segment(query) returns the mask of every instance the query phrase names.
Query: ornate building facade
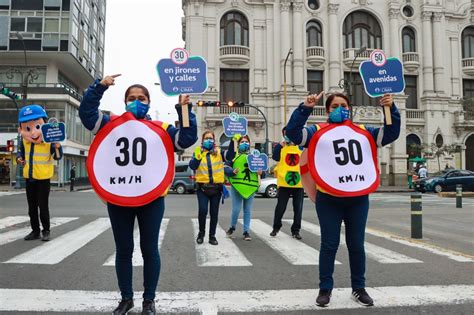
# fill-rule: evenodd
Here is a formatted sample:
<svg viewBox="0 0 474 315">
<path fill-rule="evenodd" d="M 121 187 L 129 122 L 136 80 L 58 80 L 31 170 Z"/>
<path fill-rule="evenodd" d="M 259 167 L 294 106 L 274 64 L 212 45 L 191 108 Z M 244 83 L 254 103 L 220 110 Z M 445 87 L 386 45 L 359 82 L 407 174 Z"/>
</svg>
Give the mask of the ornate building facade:
<svg viewBox="0 0 474 315">
<path fill-rule="evenodd" d="M 183 38 L 191 55 L 199 55 L 207 59 L 209 88 L 201 98 L 206 100 L 241 101 L 257 107 L 265 114 L 268 125 L 270 141 L 280 141 L 282 129 L 293 111 L 309 92 L 350 90 L 355 122 L 381 127 L 383 117 L 381 109 L 365 93 L 357 70 L 359 63 L 367 59 L 373 49 L 382 49 L 390 57 L 399 58 L 403 63 L 406 86 L 405 95 L 394 96 L 402 117 L 402 129 L 400 137 L 395 143 L 379 150 L 382 184 L 405 185 L 409 158 L 418 155 L 430 156 L 428 150 L 419 151 L 421 146 L 450 147 L 455 148 L 441 157 L 442 169 L 446 165 L 474 170 L 474 116 L 470 108 L 474 94 L 474 5 L 471 0 L 340 0 L 183 0 Z M 222 143 L 226 140 L 220 120 L 234 110 L 249 119 L 249 134 L 256 147 L 263 149 L 265 145 L 265 119 L 252 107 L 232 108 L 223 106 L 198 108 L 199 131 L 212 128 Z M 314 110 L 307 124 L 325 121 L 325 110 L 322 102 Z M 440 163 L 434 158 L 428 160 L 428 169 L 433 172 L 437 171 Z"/>
</svg>

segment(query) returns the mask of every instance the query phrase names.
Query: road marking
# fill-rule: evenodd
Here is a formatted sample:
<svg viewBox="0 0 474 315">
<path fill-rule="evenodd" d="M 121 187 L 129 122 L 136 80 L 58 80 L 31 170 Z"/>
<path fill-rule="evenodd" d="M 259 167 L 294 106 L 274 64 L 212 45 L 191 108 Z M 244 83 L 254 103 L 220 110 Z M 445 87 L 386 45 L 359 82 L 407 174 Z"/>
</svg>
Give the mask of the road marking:
<svg viewBox="0 0 474 315">
<path fill-rule="evenodd" d="M 132 259 L 132 266 L 143 266 L 143 258 L 141 253 L 140 242 L 139 228 L 137 227 L 134 231 L 134 249 Z M 163 218 L 161 224 L 159 237 L 158 244 L 158 248 L 160 248 L 165 234 L 168 226 L 169 220 L 168 218 Z M 107 260 L 103 265 L 106 266 L 115 266 L 116 253 L 113 253 Z"/>
<path fill-rule="evenodd" d="M 15 195 L 19 194 L 23 194 L 26 192 L 22 191 L 17 191 L 19 192 L 0 192 L 0 197 L 5 196 Z"/>
<path fill-rule="evenodd" d="M 366 233 L 379 237 L 383 238 L 405 245 L 425 250 L 434 254 L 440 255 L 459 262 L 474 262 L 474 256 L 462 253 L 447 249 L 434 245 L 425 243 L 420 241 L 404 238 L 400 236 L 391 234 L 373 229 L 374 228 L 367 228 Z"/>
<path fill-rule="evenodd" d="M 27 216 L 10 216 L 8 217 L 7 217 L 0 219 L 0 229 L 3 229 L 7 227 L 13 226 L 17 224 L 29 221 L 29 217 Z"/>
<path fill-rule="evenodd" d="M 156 308 L 163 313 L 183 313 L 200 312 L 206 314 L 215 314 L 215 305 L 219 312 L 247 312 L 251 313 L 266 312 L 283 312 L 310 310 L 317 311 L 324 311 L 342 309 L 367 309 L 351 299 L 351 288 L 337 288 L 332 291 L 331 304 L 326 308 L 316 307 L 315 300 L 318 291 L 314 289 L 292 290 L 218 291 L 166 292 L 158 292 L 156 298 Z M 0 311 L 37 312 L 108 312 L 115 308 L 119 297 L 117 292 L 96 291 L 21 289 L 0 289 Z M 454 304 L 466 304 L 474 302 L 474 285 L 454 285 L 440 286 L 411 286 L 366 288 L 376 303 L 372 308 L 423 306 Z M 136 292 L 136 296 L 141 296 L 142 292 Z M 138 306 L 133 311 L 140 311 Z"/>
<path fill-rule="evenodd" d="M 370 258 L 380 263 L 385 264 L 415 263 L 424 263 L 421 261 L 396 252 L 387 249 L 367 242 L 364 243 L 366 255 Z M 320 236 L 320 230 L 319 225 L 314 224 L 303 220 L 301 225 L 302 229 L 310 233 L 315 235 Z M 341 233 L 341 237 L 340 241 L 341 245 L 347 246 L 344 233 Z M 293 222 L 290 220 L 282 220 L 285 222 Z"/>
<path fill-rule="evenodd" d="M 208 236 L 206 235 L 203 244 L 198 244 L 194 241 L 196 252 L 197 265 L 202 267 L 215 266 L 252 266 L 252 264 L 234 243 L 231 239 L 227 238 L 224 230 L 218 224 L 216 231 L 216 237 L 219 243 L 218 245 L 212 245 L 208 243 Z M 194 235 L 196 239 L 199 229 L 199 224 L 198 219 L 192 219 Z M 206 226 L 209 230 L 210 220 L 206 220 Z"/>
<path fill-rule="evenodd" d="M 88 243 L 110 227 L 109 218 L 99 218 L 92 222 L 75 230 L 60 236 L 51 241 L 32 249 L 5 262 L 6 263 L 44 264 L 57 264 L 76 251 Z"/>
<path fill-rule="evenodd" d="M 268 234 L 273 230 L 271 226 L 258 219 L 254 219 L 251 223 L 251 230 L 269 246 L 281 255 L 286 260 L 293 265 L 318 265 L 319 259 L 319 251 L 307 245 L 301 241 L 295 239 L 289 235 L 282 232 L 279 232 L 277 237 L 272 237 Z M 336 261 L 335 264 L 341 264 L 340 262 Z M 241 224 L 243 220 L 239 220 Z"/>
<path fill-rule="evenodd" d="M 22 239 L 30 232 L 31 232 L 31 227 L 23 227 L 25 228 L 20 228 L 8 231 L 9 232 L 0 233 L 0 245 L 8 244 L 9 243 Z M 55 217 L 50 219 L 50 228 L 53 228 L 58 226 L 72 221 L 78 219 L 77 217 Z"/>
</svg>

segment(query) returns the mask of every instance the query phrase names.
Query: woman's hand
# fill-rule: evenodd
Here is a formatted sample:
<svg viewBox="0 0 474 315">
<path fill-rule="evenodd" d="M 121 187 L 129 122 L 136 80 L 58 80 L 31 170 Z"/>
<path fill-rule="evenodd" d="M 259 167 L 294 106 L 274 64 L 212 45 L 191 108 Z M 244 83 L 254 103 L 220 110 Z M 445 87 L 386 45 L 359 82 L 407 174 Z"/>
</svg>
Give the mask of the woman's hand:
<svg viewBox="0 0 474 315">
<path fill-rule="evenodd" d="M 262 170 L 258 170 L 257 173 L 260 177 L 262 174 Z"/>
<path fill-rule="evenodd" d="M 112 75 L 104 77 L 100 82 L 101 85 L 108 87 L 112 85 L 115 85 L 115 78 L 116 78 L 122 75 L 120 74 L 114 74 L 116 75 Z"/>
<path fill-rule="evenodd" d="M 324 95 L 324 91 L 323 91 L 318 94 L 315 94 L 309 95 L 305 98 L 304 105 L 305 106 L 311 108 L 313 108 L 319 101 L 323 96 Z"/>
<path fill-rule="evenodd" d="M 24 166 L 26 164 L 25 160 L 24 160 L 20 157 L 18 157 L 17 160 L 17 164 Z"/>
<path fill-rule="evenodd" d="M 233 170 L 233 173 L 236 174 L 239 172 L 239 169 L 237 168 Z"/>
<path fill-rule="evenodd" d="M 181 106 L 186 105 L 188 105 L 190 102 L 190 96 L 186 94 L 183 94 L 179 96 L 179 103 Z"/>
<path fill-rule="evenodd" d="M 60 148 L 60 144 L 58 143 L 54 143 L 54 147 L 55 149 L 59 149 Z"/>
<path fill-rule="evenodd" d="M 391 107 L 393 104 L 393 98 L 392 94 L 384 94 L 382 98 L 380 99 L 379 104 L 382 106 L 386 106 Z"/>
</svg>

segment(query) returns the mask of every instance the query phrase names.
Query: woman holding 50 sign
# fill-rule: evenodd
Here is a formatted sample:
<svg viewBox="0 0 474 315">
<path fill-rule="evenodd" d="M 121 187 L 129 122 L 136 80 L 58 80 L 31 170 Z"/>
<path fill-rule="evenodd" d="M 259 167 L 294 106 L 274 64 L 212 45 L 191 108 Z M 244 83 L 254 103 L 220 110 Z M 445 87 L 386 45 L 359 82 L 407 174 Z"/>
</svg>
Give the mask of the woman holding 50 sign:
<svg viewBox="0 0 474 315">
<path fill-rule="evenodd" d="M 111 117 L 99 111 L 100 101 L 104 92 L 115 83 L 115 79 L 121 74 L 117 74 L 95 81 L 85 93 L 79 109 L 79 113 L 84 126 L 96 135 L 90 149 L 87 165 L 90 181 L 98 195 L 106 201 L 116 247 L 116 272 L 122 299 L 112 314 L 125 314 L 134 306 L 133 299 L 132 274 L 133 233 L 135 218 L 137 218 L 140 232 L 140 245 L 144 262 L 143 274 L 144 278 L 144 286 L 142 314 L 156 314 L 154 303 L 155 293 L 159 277 L 161 264 L 158 248 L 158 238 L 165 207 L 164 198 L 174 176 L 174 151 L 188 148 L 197 141 L 197 127 L 195 115 L 191 111 L 191 106 L 187 106 L 190 123 L 190 127 L 178 129 L 165 123 L 152 121 L 147 114 L 150 102 L 149 92 L 144 86 L 137 84 L 131 86 L 126 90 L 124 99 L 126 113 L 117 117 Z M 189 104 L 189 96 L 182 95 L 176 108 L 182 126 L 182 106 Z"/>
<path fill-rule="evenodd" d="M 386 145 L 398 139 L 400 128 L 400 115 L 394 103 L 391 95 L 387 94 L 381 98 L 380 105 L 389 107 L 393 124 L 378 128 L 367 127 L 353 124 L 350 118 L 349 99 L 343 94 L 335 93 L 328 97 L 325 104 L 328 117 L 327 123 L 305 127 L 306 122 L 313 109 L 325 92 L 308 96 L 293 113 L 287 126 L 286 135 L 293 143 L 308 148 L 308 165 L 301 165 L 302 174 L 309 171 L 317 186 L 316 209 L 321 231 L 321 246 L 319 260 L 320 291 L 316 301 L 317 305 L 325 307 L 329 304 L 334 283 L 332 275 L 334 271 L 335 256 L 339 245 L 341 224 L 344 220 L 346 232 L 346 242 L 349 254 L 351 276 L 352 296 L 359 304 L 372 307 L 373 301 L 365 289 L 365 261 L 364 238 L 369 205 L 368 194 L 376 190 L 379 184 L 379 176 L 376 147 Z"/>
</svg>

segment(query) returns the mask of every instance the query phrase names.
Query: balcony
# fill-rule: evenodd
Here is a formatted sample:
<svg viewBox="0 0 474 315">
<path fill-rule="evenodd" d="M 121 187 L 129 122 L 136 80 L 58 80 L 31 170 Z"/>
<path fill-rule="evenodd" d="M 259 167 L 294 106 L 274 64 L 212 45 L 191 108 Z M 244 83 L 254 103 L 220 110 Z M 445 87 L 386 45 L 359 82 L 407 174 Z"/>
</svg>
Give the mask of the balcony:
<svg viewBox="0 0 474 315">
<path fill-rule="evenodd" d="M 474 58 L 463 58 L 462 61 L 462 68 L 464 73 L 468 75 L 474 75 Z"/>
<path fill-rule="evenodd" d="M 350 68 L 354 59 L 359 48 L 351 48 L 347 49 L 343 49 L 343 61 L 346 66 Z M 361 62 L 368 60 L 370 57 L 370 55 L 374 49 L 367 49 L 358 56 L 354 62 L 354 67 L 358 68 Z"/>
<path fill-rule="evenodd" d="M 324 52 L 324 48 L 322 47 L 313 46 L 311 47 L 307 47 L 306 50 L 306 58 L 308 62 L 311 66 L 319 66 L 325 62 Z"/>
<path fill-rule="evenodd" d="M 250 59 L 250 51 L 249 47 L 237 45 L 228 45 L 220 47 L 220 60 L 224 63 L 230 65 L 243 65 L 248 63 Z"/>
<path fill-rule="evenodd" d="M 33 94 L 63 94 L 68 95 L 72 97 L 81 103 L 83 96 L 75 89 L 64 83 L 29 83 L 27 91 L 28 95 Z M 21 83 L 10 83 L 12 84 L 7 84 L 9 88 L 15 92 L 19 95 L 21 95 Z"/>
<path fill-rule="evenodd" d="M 425 123 L 425 118 L 424 114 L 425 112 L 424 110 L 416 109 L 406 109 L 406 118 L 407 124 L 414 125 L 424 125 Z"/>
<path fill-rule="evenodd" d="M 404 52 L 402 56 L 404 68 L 408 71 L 413 71 L 418 70 L 419 66 L 420 66 L 419 59 L 419 54 L 416 52 L 406 52 L 405 54 Z"/>
</svg>

